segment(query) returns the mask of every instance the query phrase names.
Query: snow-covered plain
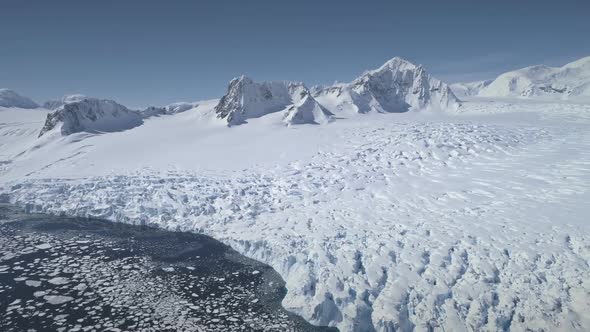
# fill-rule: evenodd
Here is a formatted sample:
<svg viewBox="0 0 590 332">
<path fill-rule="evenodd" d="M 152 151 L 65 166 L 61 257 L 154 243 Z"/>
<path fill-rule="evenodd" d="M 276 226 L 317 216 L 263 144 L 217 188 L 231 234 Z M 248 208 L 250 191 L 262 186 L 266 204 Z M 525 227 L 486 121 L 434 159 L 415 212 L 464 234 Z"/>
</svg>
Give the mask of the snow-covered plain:
<svg viewBox="0 0 590 332">
<path fill-rule="evenodd" d="M 270 265 L 286 279 L 288 293 L 282 304 L 313 323 L 337 326 L 343 331 L 444 330 L 589 330 L 590 320 L 590 105 L 556 102 L 536 102 L 475 99 L 464 103 L 455 113 L 429 112 L 386 114 L 348 114 L 327 125 L 283 126 L 281 113 L 248 120 L 248 124 L 230 128 L 213 114 L 216 101 L 201 102 L 194 108 L 178 114 L 146 118 L 143 125 L 126 131 L 103 134 L 78 133 L 58 138 L 37 138 L 48 111 L 40 109 L 0 109 L 0 200 L 20 204 L 30 211 L 97 217 L 124 222 L 155 224 L 162 227 L 207 233 L 247 255 Z"/>
</svg>

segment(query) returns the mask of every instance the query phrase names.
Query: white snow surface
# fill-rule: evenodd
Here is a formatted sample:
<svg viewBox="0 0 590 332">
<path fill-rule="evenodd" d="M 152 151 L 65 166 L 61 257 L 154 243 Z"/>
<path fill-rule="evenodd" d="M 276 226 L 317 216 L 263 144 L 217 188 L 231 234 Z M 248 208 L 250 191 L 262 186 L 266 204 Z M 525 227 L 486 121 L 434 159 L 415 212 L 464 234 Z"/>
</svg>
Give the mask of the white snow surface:
<svg viewBox="0 0 590 332">
<path fill-rule="evenodd" d="M 14 91 L 8 89 L 2 88 L 0 91 L 0 107 L 10 108 L 12 107 L 16 108 L 33 109 L 40 106 L 30 99 L 26 97 L 22 96 L 18 94 Z"/>
<path fill-rule="evenodd" d="M 543 65 L 537 65 L 505 73 L 499 76 L 486 86 L 481 87 L 477 95 L 481 97 L 506 98 L 536 98 L 570 100 L 574 100 L 590 102 L 590 56 L 567 64 L 561 67 L 551 67 Z"/>
<path fill-rule="evenodd" d="M 325 126 L 284 126 L 282 112 L 248 120 L 249 125 L 227 128 L 227 123 L 216 118 L 214 99 L 179 114 L 145 119 L 143 125 L 106 135 L 75 134 L 50 140 L 36 137 L 47 113 L 41 110 L 0 109 L 0 200 L 16 203 L 30 211 L 104 218 L 120 222 L 153 224 L 165 228 L 206 233 L 230 245 L 243 254 L 271 265 L 286 281 L 288 292 L 282 305 L 316 324 L 330 324 L 344 331 L 443 330 L 540 330 L 563 331 L 590 330 L 590 105 L 561 102 L 468 100 L 455 112 L 411 112 L 399 114 L 341 112 L 338 120 Z M 57 303 L 66 299 L 46 299 Z"/>
</svg>

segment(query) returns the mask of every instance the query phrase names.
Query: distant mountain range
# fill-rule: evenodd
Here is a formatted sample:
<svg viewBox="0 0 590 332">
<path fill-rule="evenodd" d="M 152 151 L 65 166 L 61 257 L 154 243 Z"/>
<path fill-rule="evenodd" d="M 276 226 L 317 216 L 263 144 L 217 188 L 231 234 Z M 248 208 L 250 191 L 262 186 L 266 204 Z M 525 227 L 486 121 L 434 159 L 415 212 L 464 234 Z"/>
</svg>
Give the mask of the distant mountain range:
<svg viewBox="0 0 590 332">
<path fill-rule="evenodd" d="M 221 98 L 212 111 L 215 117 L 230 126 L 245 124 L 250 119 L 257 118 L 274 113 L 280 113 L 284 125 L 314 124 L 326 124 L 335 119 L 335 115 L 343 114 L 377 112 L 384 113 L 397 113 L 424 110 L 441 110 L 458 107 L 459 102 L 447 84 L 430 76 L 422 66 L 417 66 L 404 59 L 397 57 L 388 61 L 378 69 L 366 72 L 361 76 L 349 83 L 317 88 L 312 91 L 302 83 L 285 81 L 265 82 L 255 82 L 250 78 L 243 76 L 233 79 L 229 84 L 226 94 Z M 143 111 L 133 111 L 111 100 L 91 98 L 81 95 L 66 96 L 59 100 L 51 100 L 40 106 L 32 101 L 9 90 L 3 90 L 1 107 L 42 108 L 51 110 L 38 137 L 54 131 L 64 136 L 79 132 L 108 132 L 126 130 L 142 124 L 143 120 L 147 117 L 179 113 L 195 107 L 194 103 L 177 103 L 164 107 L 150 107 Z"/>
<path fill-rule="evenodd" d="M 424 68 L 396 56 L 377 69 L 366 72 L 351 82 L 309 89 L 303 83 L 286 81 L 258 82 L 244 76 L 232 79 L 225 94 L 209 112 L 228 126 L 244 125 L 248 120 L 278 113 L 284 125 L 315 124 L 326 124 L 339 117 L 372 112 L 387 113 L 398 113 L 412 111 L 436 111 L 456 109 L 460 104 L 458 97 L 528 98 L 577 99 L 590 98 L 590 56 L 557 68 L 539 65 L 505 73 L 492 80 L 449 85 L 429 75 Z M 162 107 L 150 107 L 142 111 L 131 110 L 111 100 L 91 98 L 81 95 L 66 96 L 59 100 L 46 101 L 43 106 L 8 89 L 0 89 L 0 107 L 41 108 L 51 110 L 38 137 L 57 130 L 62 136 L 80 132 L 108 132 L 126 130 L 142 124 L 144 119 L 153 116 L 176 114 L 196 107 L 198 103 L 177 103 Z"/>
<path fill-rule="evenodd" d="M 273 112 L 283 112 L 286 124 L 319 123 L 326 123 L 332 115 L 344 113 L 363 113 L 372 112 L 393 113 L 429 109 L 438 110 L 458 106 L 458 100 L 453 94 L 448 85 L 430 76 L 422 66 L 417 66 L 403 59 L 397 57 L 390 60 L 378 69 L 367 72 L 350 83 L 318 88 L 311 92 L 303 83 L 293 82 L 267 82 L 257 83 L 246 77 L 242 77 L 232 80 L 227 92 L 215 109 L 218 117 L 227 121 L 228 125 L 234 125 L 244 123 L 246 119 L 259 117 Z"/>
</svg>

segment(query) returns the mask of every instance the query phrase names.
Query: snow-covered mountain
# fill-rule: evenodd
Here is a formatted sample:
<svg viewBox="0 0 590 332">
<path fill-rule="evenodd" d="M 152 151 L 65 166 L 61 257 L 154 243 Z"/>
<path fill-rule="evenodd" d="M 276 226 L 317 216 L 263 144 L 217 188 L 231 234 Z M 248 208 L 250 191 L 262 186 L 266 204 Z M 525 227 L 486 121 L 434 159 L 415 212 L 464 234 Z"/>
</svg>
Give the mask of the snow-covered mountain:
<svg viewBox="0 0 590 332">
<path fill-rule="evenodd" d="M 282 81 L 270 82 L 255 82 L 246 76 L 242 76 L 231 80 L 227 92 L 215 107 L 215 112 L 218 118 L 226 120 L 229 126 L 243 124 L 247 119 L 256 118 L 275 112 L 284 112 L 283 121 L 287 124 L 318 124 L 328 122 L 331 114 L 316 101 L 303 83 Z"/>
<path fill-rule="evenodd" d="M 333 113 L 346 112 L 366 113 L 371 111 L 382 112 L 404 112 L 412 110 L 431 109 L 437 110 L 457 107 L 459 102 L 447 84 L 429 75 L 422 66 L 417 66 L 402 58 L 396 57 L 387 62 L 379 68 L 365 73 L 350 83 L 344 84 L 338 84 L 318 90 L 314 93 L 314 97 L 325 107 Z"/>
<path fill-rule="evenodd" d="M 86 96 L 81 94 L 74 94 L 70 95 L 65 95 L 62 99 L 58 100 L 50 100 L 46 101 L 43 105 L 43 109 L 44 108 L 51 110 L 55 110 L 60 107 L 68 103 L 70 103 L 80 101 L 86 98 Z"/>
<path fill-rule="evenodd" d="M 478 81 L 466 83 L 455 83 L 450 85 L 451 89 L 456 96 L 460 98 L 465 97 L 476 96 L 481 90 L 489 85 L 493 80 L 484 80 L 482 81 Z"/>
<path fill-rule="evenodd" d="M 114 101 L 94 98 L 83 98 L 79 100 L 66 103 L 47 115 L 46 121 L 38 137 L 40 137 L 51 131 L 59 131 L 64 136 L 79 132 L 112 132 L 126 130 L 137 126 L 143 123 L 142 117 L 138 112 L 132 111 Z"/>
<path fill-rule="evenodd" d="M 12 107 L 28 109 L 38 108 L 39 105 L 30 99 L 26 97 L 22 96 L 11 90 L 7 89 L 0 89 L 0 107 Z"/>
<path fill-rule="evenodd" d="M 349 111 L 353 113 L 366 113 L 372 111 L 383 113 L 404 112 L 412 110 L 431 109 L 437 110 L 455 107 L 460 103 L 447 84 L 430 76 L 422 66 L 417 66 L 403 59 L 397 57 L 388 61 L 378 69 L 367 72 L 350 83 L 315 89 L 311 92 L 303 83 L 286 81 L 256 82 L 244 76 L 233 79 L 230 83 L 227 92 L 213 109 L 215 116 L 227 122 L 228 126 L 243 124 L 249 119 L 256 118 L 273 113 L 282 112 L 282 122 L 288 125 L 301 124 L 324 124 L 330 122 L 333 114 Z M 59 100 L 49 100 L 42 107 L 56 111 L 49 114 L 40 136 L 62 124 L 61 131 L 63 135 L 81 131 L 116 131 L 133 127 L 141 123 L 142 118 L 167 114 L 175 114 L 197 107 L 196 103 L 177 103 L 162 107 L 150 107 L 141 112 L 134 112 L 112 101 L 89 98 L 82 95 L 68 95 Z M 31 107 L 39 106 L 7 90 L 2 90 L 11 100 L 10 105 L 16 104 Z"/>
<path fill-rule="evenodd" d="M 551 67 L 543 65 L 539 65 L 528 67 L 518 70 L 505 73 L 499 76 L 487 86 L 482 88 L 478 95 L 482 97 L 506 97 L 529 98 L 576 99 L 590 99 L 590 57 L 586 57 L 567 64 L 562 67 Z"/>
</svg>

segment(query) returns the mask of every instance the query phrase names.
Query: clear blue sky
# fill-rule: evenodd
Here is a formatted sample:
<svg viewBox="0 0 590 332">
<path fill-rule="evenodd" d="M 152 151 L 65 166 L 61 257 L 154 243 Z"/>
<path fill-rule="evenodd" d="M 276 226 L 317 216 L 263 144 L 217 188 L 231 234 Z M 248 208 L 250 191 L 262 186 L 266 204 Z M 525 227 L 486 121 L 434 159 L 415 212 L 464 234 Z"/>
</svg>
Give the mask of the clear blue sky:
<svg viewBox="0 0 590 332">
<path fill-rule="evenodd" d="M 590 0 L 546 1 L 542 0 L 482 1 L 359 1 L 305 0 L 291 1 L 269 0 L 162 1 L 100 0 L 95 1 L 27 0 L 0 0 L 0 87 L 11 88 L 40 102 L 66 94 L 75 93 L 114 99 L 131 107 L 166 104 L 176 101 L 192 101 L 218 97 L 223 94 L 230 79 L 241 74 L 251 75 L 255 80 L 297 80 L 312 85 L 351 80 L 366 69 L 375 68 L 393 56 L 402 56 L 413 62 L 424 64 L 432 74 L 450 82 L 486 79 L 505 71 L 540 63 L 559 65 L 590 54 Z"/>
</svg>

